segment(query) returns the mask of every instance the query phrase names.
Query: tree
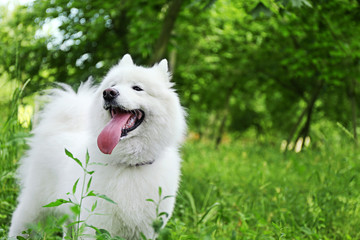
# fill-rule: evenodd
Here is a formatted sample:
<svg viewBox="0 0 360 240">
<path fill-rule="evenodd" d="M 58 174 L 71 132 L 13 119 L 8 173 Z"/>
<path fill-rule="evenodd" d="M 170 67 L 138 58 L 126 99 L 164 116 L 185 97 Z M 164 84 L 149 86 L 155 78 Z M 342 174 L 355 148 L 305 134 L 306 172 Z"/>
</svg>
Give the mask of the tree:
<svg viewBox="0 0 360 240">
<path fill-rule="evenodd" d="M 21 25 L 25 29 L 34 29 L 26 34 L 26 38 L 33 38 L 32 49 L 28 49 L 37 61 L 24 61 L 25 65 L 33 64 L 35 69 L 22 69 L 22 72 L 32 79 L 27 90 L 30 93 L 43 88 L 55 81 L 66 82 L 76 86 L 85 80 L 91 75 L 101 77 L 107 72 L 108 68 L 114 64 L 126 53 L 130 52 L 137 63 L 141 64 L 148 63 L 152 64 L 160 58 L 165 57 L 167 47 L 182 1 L 176 0 L 171 1 L 163 0 L 154 1 L 145 4 L 141 1 L 125 1 L 119 2 L 98 0 L 92 1 L 36 0 L 27 7 L 21 6 L 13 12 L 18 16 L 11 19 L 16 22 L 5 22 L 6 27 L 18 29 Z M 59 24 L 59 33 L 54 36 L 42 34 L 41 39 L 35 37 L 41 28 L 52 23 Z M 9 68 L 16 64 L 12 62 L 3 62 L 4 68 Z M 2 48 L 5 52 L 12 43 L 6 41 Z M 30 60 L 27 55 L 20 59 Z M 16 59 L 10 56 L 5 59 Z M 26 40 L 22 37 L 18 37 L 22 41 Z M 23 46 L 18 52 L 24 51 Z M 10 35 L 5 37 L 10 40 Z"/>
<path fill-rule="evenodd" d="M 265 64 L 258 65 L 275 86 L 282 88 L 281 92 L 288 92 L 291 96 L 283 95 L 278 104 L 286 104 L 289 108 L 288 113 L 292 112 L 297 118 L 286 116 L 282 120 L 275 112 L 273 121 L 282 124 L 284 130 L 291 129 L 288 139 L 289 143 L 297 132 L 296 141 L 309 135 L 312 118 L 315 112 L 319 115 L 348 125 L 349 115 L 352 111 L 353 132 L 356 140 L 356 84 L 355 78 L 359 73 L 358 63 L 359 35 L 355 29 L 358 27 L 357 21 L 359 8 L 359 4 L 353 0 L 346 3 L 342 1 L 313 1 L 309 6 L 298 8 L 290 7 L 291 13 L 285 9 L 276 18 L 277 23 L 269 28 L 269 33 L 267 38 L 259 49 L 258 56 L 266 56 Z M 276 104 L 273 111 L 278 111 L 280 107 Z M 286 122 L 292 123 L 286 128 Z M 343 29 L 343 25 L 350 26 Z M 343 98 L 347 94 L 349 98 Z M 269 97 L 274 96 L 271 92 Z"/>
<path fill-rule="evenodd" d="M 226 132 L 242 133 L 250 129 L 258 134 L 275 134 L 289 142 L 303 139 L 311 134 L 313 123 L 324 119 L 339 122 L 347 128 L 353 128 L 354 139 L 358 138 L 356 128 L 357 121 L 359 96 L 358 88 L 360 35 L 358 31 L 360 11 L 359 1 L 349 0 L 318 1 L 302 0 L 259 0 L 243 1 L 221 0 L 214 1 L 158 0 L 145 3 L 139 0 L 118 2 L 98 0 L 71 1 L 63 0 L 37 0 L 27 7 L 20 7 L 0 23 L 3 27 L 0 32 L 2 54 L 8 56 L 0 61 L 0 69 L 10 72 L 8 78 L 23 81 L 31 79 L 27 92 L 29 94 L 56 81 L 66 82 L 76 86 L 92 75 L 98 80 L 125 53 L 130 52 L 137 64 L 152 64 L 164 57 L 169 57 L 175 83 L 183 103 L 188 108 L 190 128 L 201 136 L 212 137 L 218 145 Z M 38 30 L 52 22 L 58 23 L 60 35 L 40 35 Z"/>
</svg>

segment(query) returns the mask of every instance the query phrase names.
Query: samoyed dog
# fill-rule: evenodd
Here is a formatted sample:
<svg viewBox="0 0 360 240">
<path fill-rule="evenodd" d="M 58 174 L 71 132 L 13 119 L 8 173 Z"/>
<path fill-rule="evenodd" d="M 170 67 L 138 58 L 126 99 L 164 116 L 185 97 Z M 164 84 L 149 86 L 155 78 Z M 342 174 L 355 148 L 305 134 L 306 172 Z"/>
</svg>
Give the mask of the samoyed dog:
<svg viewBox="0 0 360 240">
<path fill-rule="evenodd" d="M 77 190 L 74 196 L 66 194 L 72 191 L 75 182 L 79 179 L 77 188 L 83 185 L 83 171 L 79 164 L 65 154 L 65 148 L 81 161 L 84 166 L 87 150 L 91 161 L 102 164 L 89 165 L 89 171 L 93 171 L 90 189 L 113 200 L 115 204 L 98 197 L 87 197 L 82 200 L 81 220 L 86 220 L 86 224 L 107 230 L 113 236 L 118 236 L 128 239 L 139 239 L 142 233 L 148 238 L 155 236 L 152 224 L 156 217 L 156 205 L 147 199 L 159 200 L 159 186 L 162 190 L 162 196 L 175 196 L 178 188 L 181 161 L 178 151 L 186 131 L 185 114 L 173 87 L 168 70 L 168 64 L 165 59 L 149 68 L 135 65 L 130 55 L 126 54 L 108 73 L 99 86 L 94 86 L 88 81 L 75 92 L 68 85 L 62 85 L 62 89 L 50 90 L 49 100 L 39 115 L 39 124 L 33 129 L 33 135 L 29 140 L 30 147 L 25 158 L 21 160 L 19 171 L 21 190 L 18 200 L 19 204 L 13 214 L 9 235 L 11 237 L 18 236 L 32 224 L 39 222 L 49 215 L 71 214 L 69 204 L 64 204 L 57 207 L 42 207 L 58 199 L 70 199 L 77 202 L 81 197 L 81 191 Z M 174 209 L 175 197 L 168 197 L 160 203 L 159 212 L 167 212 L 162 216 L 165 224 Z M 94 235 L 96 230 L 86 227 L 84 234 Z M 96 202 L 95 214 L 90 213 Z"/>
</svg>

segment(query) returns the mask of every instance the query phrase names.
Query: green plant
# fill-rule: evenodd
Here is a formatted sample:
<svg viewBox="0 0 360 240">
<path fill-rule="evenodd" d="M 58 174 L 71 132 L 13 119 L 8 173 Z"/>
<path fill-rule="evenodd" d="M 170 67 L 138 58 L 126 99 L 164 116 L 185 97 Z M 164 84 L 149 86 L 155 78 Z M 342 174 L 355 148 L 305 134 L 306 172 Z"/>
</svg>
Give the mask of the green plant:
<svg viewBox="0 0 360 240">
<path fill-rule="evenodd" d="M 73 186 L 72 191 L 67 193 L 72 198 L 64 199 L 59 199 L 44 206 L 45 207 L 57 207 L 64 204 L 71 204 L 71 209 L 75 216 L 75 220 L 66 227 L 71 228 L 71 235 L 66 236 L 65 239 L 78 239 L 85 234 L 83 234 L 85 228 L 88 227 L 96 230 L 96 239 L 118 239 L 120 238 L 111 238 L 110 234 L 106 230 L 95 228 L 97 227 L 86 224 L 88 218 L 96 213 L 95 211 L 97 207 L 97 199 L 94 203 L 90 209 L 83 207 L 83 199 L 90 197 L 96 197 L 107 201 L 113 204 L 117 204 L 105 195 L 97 193 L 90 189 L 92 180 L 92 176 L 94 173 L 94 171 L 89 171 L 88 168 L 89 165 L 101 164 L 99 163 L 89 163 L 90 157 L 87 150 L 85 165 L 69 151 L 66 148 L 65 151 L 66 155 L 76 162 L 83 170 L 82 182 L 80 198 L 79 200 L 76 196 L 76 193 L 78 189 L 78 185 L 80 178 L 77 179 Z M 86 211 L 89 213 L 87 218 L 83 219 L 82 216 L 82 211 Z"/>
<path fill-rule="evenodd" d="M 160 186 L 158 189 L 158 194 L 159 198 L 157 202 L 153 199 L 146 199 L 146 201 L 151 202 L 155 205 L 156 217 L 152 224 L 152 228 L 154 229 L 154 234 L 152 238 L 152 239 L 156 239 L 158 234 L 160 239 L 164 238 L 164 236 L 168 235 L 168 230 L 163 228 L 164 226 L 164 217 L 168 219 L 169 215 L 167 212 L 160 212 L 160 208 L 161 202 L 169 198 L 174 197 L 176 196 L 170 195 L 162 196 L 162 189 Z M 146 236 L 144 234 L 140 234 L 143 240 L 147 240 Z"/>
<path fill-rule="evenodd" d="M 15 170 L 17 165 L 16 164 L 18 160 L 23 153 L 26 145 L 25 142 L 25 138 L 30 136 L 28 129 L 22 128 L 18 121 L 18 109 L 23 97 L 23 92 L 29 81 L 27 81 L 23 86 L 16 88 L 12 94 L 11 99 L 2 109 L 1 111 L 6 114 L 6 117 L 0 117 L 0 237 L 6 234 L 11 217 L 11 213 L 14 211 L 18 188 L 15 178 L 16 175 Z"/>
<path fill-rule="evenodd" d="M 76 162 L 83 170 L 83 174 L 82 179 L 78 178 L 74 184 L 71 192 L 68 192 L 67 195 L 72 196 L 67 199 L 59 199 L 44 206 L 45 207 L 57 207 L 64 204 L 71 204 L 70 208 L 74 214 L 75 218 L 71 223 L 67 225 L 67 228 L 72 230 L 70 235 L 69 232 L 65 238 L 66 239 L 71 239 L 75 240 L 79 239 L 83 236 L 85 236 L 84 231 L 86 227 L 94 229 L 96 233 L 93 237 L 99 240 L 119 240 L 124 238 L 117 236 L 113 236 L 105 229 L 100 229 L 95 226 L 89 225 L 86 223 L 88 218 L 96 213 L 97 199 L 89 210 L 83 206 L 83 200 L 88 197 L 97 197 L 105 200 L 113 204 L 117 204 L 105 195 L 94 192 L 91 188 L 92 176 L 95 172 L 87 170 L 89 165 L 104 165 L 100 163 L 90 163 L 90 157 L 88 151 L 86 154 L 86 160 L 84 164 L 69 151 L 65 149 L 66 155 Z M 160 186 L 158 190 L 159 198 L 158 202 L 152 199 L 146 199 L 146 200 L 155 204 L 156 218 L 152 224 L 155 233 L 151 239 L 156 239 L 157 235 L 164 236 L 168 234 L 166 229 L 163 229 L 164 225 L 164 221 L 163 217 L 168 218 L 169 214 L 165 212 L 160 212 L 160 206 L 162 201 L 173 196 L 169 195 L 162 197 L 162 189 Z M 81 189 L 80 200 L 76 196 L 80 179 L 82 184 Z M 86 211 L 89 213 L 87 218 L 83 219 L 82 217 L 82 211 Z M 141 233 L 142 238 L 146 240 L 146 237 Z M 66 222 L 63 219 L 62 223 Z"/>
</svg>

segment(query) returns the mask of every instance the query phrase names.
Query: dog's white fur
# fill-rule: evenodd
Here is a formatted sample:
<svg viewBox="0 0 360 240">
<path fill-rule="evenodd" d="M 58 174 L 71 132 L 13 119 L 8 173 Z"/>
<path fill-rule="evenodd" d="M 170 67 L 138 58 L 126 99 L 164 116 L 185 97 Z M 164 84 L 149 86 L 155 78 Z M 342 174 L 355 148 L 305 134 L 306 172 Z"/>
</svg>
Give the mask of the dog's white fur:
<svg viewBox="0 0 360 240">
<path fill-rule="evenodd" d="M 30 224 L 39 221 L 51 212 L 71 214 L 67 204 L 54 208 L 44 208 L 43 206 L 60 198 L 69 199 L 66 193 L 71 192 L 74 182 L 83 175 L 82 169 L 71 159 L 64 154 L 65 147 L 83 162 L 88 149 L 91 162 L 100 162 L 108 165 L 90 165 L 94 171 L 91 189 L 100 194 L 104 194 L 118 204 L 113 204 L 95 197 L 84 198 L 83 207 L 90 209 L 95 200 L 99 201 L 95 212 L 103 214 L 90 216 L 87 220 L 87 224 L 108 230 L 111 234 L 130 239 L 138 239 L 141 232 L 149 239 L 154 233 L 151 225 L 155 217 L 155 205 L 145 199 L 158 200 L 158 187 L 162 188 L 162 195 L 176 195 L 179 180 L 181 160 L 177 151 L 183 139 L 186 127 L 183 110 L 171 83 L 166 59 L 150 68 L 136 66 L 128 53 L 112 68 L 99 86 L 94 86 L 88 81 L 75 92 L 68 85 L 62 85 L 63 89 L 51 90 L 50 100 L 41 113 L 39 125 L 33 130 L 33 136 L 29 141 L 30 148 L 26 157 L 22 159 L 19 173 L 21 188 L 18 206 L 13 215 L 9 236 L 18 236 Z M 111 117 L 108 111 L 104 109 L 103 91 L 110 87 L 117 89 L 120 94 L 116 101 L 127 109 L 142 109 L 145 113 L 145 118 L 142 124 L 121 140 L 109 156 L 100 152 L 96 142 L 98 136 Z M 160 204 L 160 211 L 172 214 L 175 198 L 168 198 Z M 145 91 L 136 91 L 131 88 L 136 84 Z M 88 214 L 84 209 L 81 214 L 82 219 L 86 219 Z M 86 228 L 87 233 L 94 234 L 93 230 Z M 78 188 L 83 185 L 80 179 Z M 79 200 L 80 190 L 76 193 Z M 154 160 L 153 164 L 145 164 Z M 140 163 L 145 165 L 133 166 Z"/>
</svg>

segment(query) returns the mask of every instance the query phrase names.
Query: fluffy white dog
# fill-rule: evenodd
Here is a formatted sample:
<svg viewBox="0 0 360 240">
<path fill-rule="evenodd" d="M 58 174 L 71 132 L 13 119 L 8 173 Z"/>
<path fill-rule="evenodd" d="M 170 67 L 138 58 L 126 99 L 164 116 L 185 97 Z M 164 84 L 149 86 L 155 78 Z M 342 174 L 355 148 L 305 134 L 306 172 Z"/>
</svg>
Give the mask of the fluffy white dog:
<svg viewBox="0 0 360 240">
<path fill-rule="evenodd" d="M 56 89 L 51 91 L 49 102 L 40 114 L 40 121 L 29 142 L 30 147 L 26 157 L 22 159 L 19 174 L 21 186 L 18 206 L 13 215 L 9 236 L 17 236 L 27 229 L 28 225 L 40 221 L 50 213 L 71 214 L 68 203 L 52 208 L 44 208 L 43 206 L 58 199 L 68 199 L 73 186 L 78 178 L 82 179 L 83 171 L 79 165 L 64 153 L 65 148 L 84 163 L 87 149 L 92 162 L 100 162 L 104 165 L 92 165 L 90 170 L 94 170 L 91 188 L 94 192 L 108 196 L 115 204 L 96 197 L 88 197 L 83 200 L 81 216 L 90 225 L 108 230 L 113 236 L 119 236 L 129 239 L 138 239 L 142 232 L 148 239 L 153 236 L 152 222 L 156 217 L 154 204 L 145 199 L 158 200 L 158 188 L 162 187 L 162 195 L 176 195 L 180 173 L 180 159 L 178 151 L 186 130 L 184 111 L 170 81 L 167 62 L 165 59 L 150 68 L 141 67 L 134 64 L 131 56 L 127 54 L 109 72 L 99 86 L 94 86 L 89 82 L 82 85 L 76 94 L 68 85 L 63 85 L 63 89 Z M 160 212 L 172 213 L 175 201 L 175 197 L 166 199 L 160 203 Z M 96 211 L 102 215 L 91 215 L 83 209 L 91 209 L 96 199 L 98 202 Z M 86 228 L 86 233 L 94 235 L 94 229 Z M 77 186 L 82 186 L 81 179 Z M 80 198 L 79 191 L 75 194 Z"/>
</svg>

